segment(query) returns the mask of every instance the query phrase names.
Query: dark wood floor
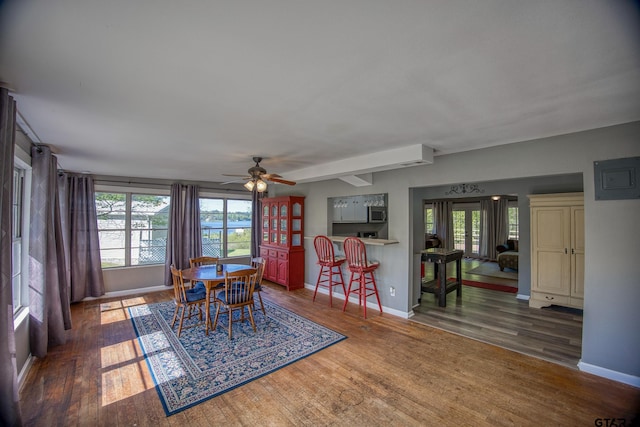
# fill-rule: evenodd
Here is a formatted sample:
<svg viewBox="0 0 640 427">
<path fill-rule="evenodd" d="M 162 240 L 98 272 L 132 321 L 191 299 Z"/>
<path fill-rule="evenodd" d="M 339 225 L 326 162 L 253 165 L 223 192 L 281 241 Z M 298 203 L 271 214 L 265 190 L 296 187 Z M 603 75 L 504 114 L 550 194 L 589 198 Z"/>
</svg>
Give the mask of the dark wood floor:
<svg viewBox="0 0 640 427">
<path fill-rule="evenodd" d="M 454 291 L 447 295 L 447 307 L 438 307 L 433 294 L 424 294 L 421 305 L 413 309 L 415 314 L 411 320 L 485 342 L 565 365 L 576 369 L 581 356 L 582 336 L 582 311 L 558 307 L 539 309 L 529 308 L 527 301 L 517 299 L 515 294 L 464 286 L 461 300 L 457 299 Z M 506 284 L 517 287 L 517 281 L 470 274 L 467 272 L 483 262 L 476 260 L 464 260 L 462 264 L 463 268 L 463 279 L 498 284 Z"/>
<path fill-rule="evenodd" d="M 170 299 L 169 291 L 124 298 L 84 302 L 72 306 L 73 326 L 66 344 L 52 348 L 46 358 L 34 362 L 21 391 L 21 406 L 26 426 L 208 426 L 212 425 L 335 426 L 540 426 L 579 426 L 598 425 L 596 420 L 604 417 L 624 419 L 629 426 L 639 415 L 640 390 L 626 385 L 393 316 L 370 310 L 368 320 L 362 319 L 359 307 L 350 303 L 345 314 L 337 306 L 329 308 L 327 295 L 319 295 L 314 303 L 309 289 L 287 292 L 278 285 L 267 284 L 263 297 L 345 335 L 347 339 L 272 373 L 170 417 L 165 416 L 126 309 L 129 305 L 151 303 Z"/>
</svg>

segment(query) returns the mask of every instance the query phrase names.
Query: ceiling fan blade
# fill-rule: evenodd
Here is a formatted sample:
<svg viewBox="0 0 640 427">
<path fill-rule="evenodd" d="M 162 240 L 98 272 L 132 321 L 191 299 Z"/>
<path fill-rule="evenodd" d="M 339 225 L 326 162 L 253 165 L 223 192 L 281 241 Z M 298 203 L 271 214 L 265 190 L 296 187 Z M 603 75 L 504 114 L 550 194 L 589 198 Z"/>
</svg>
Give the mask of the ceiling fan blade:
<svg viewBox="0 0 640 427">
<path fill-rule="evenodd" d="M 251 179 L 251 177 L 246 174 L 241 174 L 243 175 L 237 174 L 222 174 L 223 176 L 236 177 L 241 177 L 245 179 Z"/>
<path fill-rule="evenodd" d="M 269 178 L 265 178 L 268 179 L 270 181 L 278 183 L 280 183 L 288 185 L 296 185 L 296 182 L 282 179 L 280 178 L 276 178 L 273 177 Z"/>
<path fill-rule="evenodd" d="M 283 177 L 277 174 L 270 174 L 264 173 L 266 174 L 262 174 L 261 177 L 270 180 L 268 179 L 275 178 L 281 178 Z"/>
<path fill-rule="evenodd" d="M 252 178 L 244 177 L 246 178 L 239 179 L 223 182 L 220 184 L 223 185 L 235 183 L 238 183 L 246 181 L 247 179 L 251 179 Z"/>
</svg>

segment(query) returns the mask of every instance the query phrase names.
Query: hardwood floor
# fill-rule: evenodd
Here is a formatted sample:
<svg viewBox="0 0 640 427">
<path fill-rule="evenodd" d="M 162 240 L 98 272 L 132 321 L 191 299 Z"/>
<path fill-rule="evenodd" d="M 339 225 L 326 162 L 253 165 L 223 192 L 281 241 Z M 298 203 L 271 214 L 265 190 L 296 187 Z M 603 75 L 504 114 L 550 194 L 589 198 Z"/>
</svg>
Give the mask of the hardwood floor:
<svg viewBox="0 0 640 427">
<path fill-rule="evenodd" d="M 350 303 L 345 314 L 334 301 L 334 308 L 328 307 L 328 295 L 321 294 L 312 303 L 312 292 L 307 289 L 288 292 L 278 285 L 266 284 L 263 297 L 345 335 L 347 339 L 272 373 L 170 417 L 165 416 L 126 309 L 128 305 L 150 303 L 170 299 L 169 291 L 116 299 L 90 301 L 72 305 L 73 326 L 66 344 L 52 348 L 46 358 L 34 362 L 21 391 L 21 404 L 25 426 L 194 426 L 225 425 L 424 426 L 529 426 L 548 425 L 577 426 L 596 425 L 597 418 L 616 417 L 631 425 L 639 416 L 640 390 L 632 387 L 542 360 L 372 310 L 365 321 L 358 307 Z"/>
<path fill-rule="evenodd" d="M 447 295 L 447 307 L 438 307 L 433 294 L 424 294 L 420 306 L 414 308 L 415 315 L 411 320 L 485 342 L 561 364 L 576 369 L 581 356 L 582 336 L 582 311 L 560 307 L 550 307 L 542 309 L 530 309 L 527 301 L 517 299 L 515 294 L 464 286 L 461 300 L 457 300 L 455 291 Z M 517 287 L 517 281 L 470 274 L 467 272 L 483 262 L 476 260 L 464 260 L 462 264 L 463 270 L 463 279 L 498 284 L 508 284 Z"/>
</svg>

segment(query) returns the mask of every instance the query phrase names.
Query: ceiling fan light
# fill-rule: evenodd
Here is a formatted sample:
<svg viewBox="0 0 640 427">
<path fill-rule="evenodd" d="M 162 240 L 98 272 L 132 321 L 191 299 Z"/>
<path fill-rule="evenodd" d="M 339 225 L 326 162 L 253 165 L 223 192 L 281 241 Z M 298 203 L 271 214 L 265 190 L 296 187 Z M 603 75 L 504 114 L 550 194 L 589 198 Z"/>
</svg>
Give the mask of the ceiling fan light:
<svg viewBox="0 0 640 427">
<path fill-rule="evenodd" d="M 258 192 L 262 192 L 266 191 L 267 187 L 267 183 L 264 181 L 260 179 L 259 178 L 256 182 L 256 188 Z"/>
<path fill-rule="evenodd" d="M 247 181 L 244 185 L 245 188 L 250 191 L 254 191 L 253 190 L 256 184 L 253 180 Z"/>
</svg>

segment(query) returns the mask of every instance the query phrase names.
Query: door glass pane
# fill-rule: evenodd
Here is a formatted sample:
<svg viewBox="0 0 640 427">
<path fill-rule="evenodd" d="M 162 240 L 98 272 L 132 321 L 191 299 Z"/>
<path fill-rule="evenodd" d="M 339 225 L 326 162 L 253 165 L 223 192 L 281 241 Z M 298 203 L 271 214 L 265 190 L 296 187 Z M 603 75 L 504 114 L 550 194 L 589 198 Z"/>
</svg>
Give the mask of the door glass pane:
<svg viewBox="0 0 640 427">
<path fill-rule="evenodd" d="M 474 255 L 478 255 L 479 253 L 480 226 L 480 210 L 472 210 L 471 213 L 471 251 Z"/>
<path fill-rule="evenodd" d="M 466 212 L 463 210 L 454 210 L 453 213 L 454 239 L 454 249 L 464 251 L 465 247 L 465 224 Z"/>
</svg>

